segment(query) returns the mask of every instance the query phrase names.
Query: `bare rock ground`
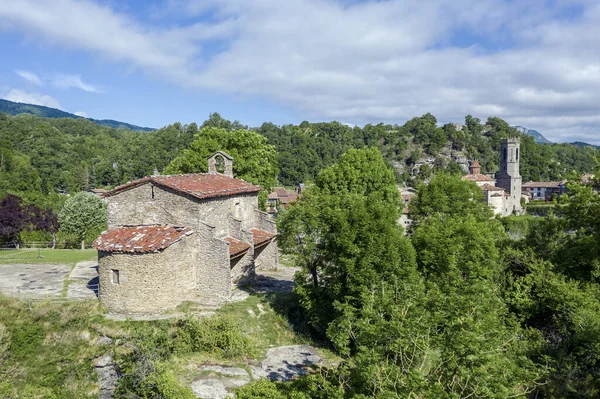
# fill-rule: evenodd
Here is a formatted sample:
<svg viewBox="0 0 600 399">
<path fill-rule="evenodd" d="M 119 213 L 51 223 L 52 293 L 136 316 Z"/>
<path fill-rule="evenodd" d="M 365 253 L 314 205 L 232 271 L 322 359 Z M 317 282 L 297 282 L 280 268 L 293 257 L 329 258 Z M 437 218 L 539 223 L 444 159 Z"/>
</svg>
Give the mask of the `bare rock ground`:
<svg viewBox="0 0 600 399">
<path fill-rule="evenodd" d="M 250 367 L 250 373 L 244 368 L 215 365 L 208 365 L 200 367 L 200 375 L 193 381 L 191 386 L 194 393 L 197 397 L 207 399 L 221 399 L 233 397 L 231 390 L 247 384 L 253 379 L 266 378 L 276 381 L 283 382 L 291 380 L 307 373 L 313 367 L 322 362 L 322 358 L 313 347 L 306 345 L 291 345 L 272 348 L 267 350 L 265 359 L 257 366 Z"/>
<path fill-rule="evenodd" d="M 95 359 L 94 363 L 94 367 L 97 373 L 100 390 L 98 398 L 101 399 L 112 399 L 115 391 L 119 376 L 114 363 L 110 355 L 105 355 Z"/>
</svg>

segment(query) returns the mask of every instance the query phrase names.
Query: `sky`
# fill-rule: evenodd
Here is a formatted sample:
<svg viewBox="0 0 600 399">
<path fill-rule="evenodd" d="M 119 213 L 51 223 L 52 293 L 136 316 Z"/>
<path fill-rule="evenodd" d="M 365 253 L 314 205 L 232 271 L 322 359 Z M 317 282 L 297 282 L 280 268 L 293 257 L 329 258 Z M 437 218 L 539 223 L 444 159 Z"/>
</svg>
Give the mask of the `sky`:
<svg viewBox="0 0 600 399">
<path fill-rule="evenodd" d="M 582 141 L 600 145 L 600 2 L 589 0 L 284 0 L 86 0 L 0 0 L 0 97 L 14 101 L 44 105 L 98 119 L 111 119 L 156 128 L 175 122 L 201 124 L 212 111 L 254 127 L 268 121 L 279 124 L 335 120 L 354 125 L 383 122 L 403 124 L 408 119 L 431 111 L 441 123 L 462 122 L 468 113 L 485 121 L 490 115 L 538 131 L 552 141 Z"/>
</svg>

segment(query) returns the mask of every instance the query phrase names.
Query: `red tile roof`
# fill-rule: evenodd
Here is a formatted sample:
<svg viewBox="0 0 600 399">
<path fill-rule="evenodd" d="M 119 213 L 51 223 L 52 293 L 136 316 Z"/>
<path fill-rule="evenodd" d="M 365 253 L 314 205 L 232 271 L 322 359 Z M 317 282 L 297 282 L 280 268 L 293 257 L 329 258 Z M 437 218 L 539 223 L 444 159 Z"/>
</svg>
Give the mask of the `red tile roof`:
<svg viewBox="0 0 600 399">
<path fill-rule="evenodd" d="M 283 205 L 296 201 L 300 195 L 296 191 L 287 189 L 283 187 L 276 187 L 273 192 L 268 195 L 268 199 L 280 200 Z"/>
<path fill-rule="evenodd" d="M 548 182 L 534 182 L 530 181 L 530 182 L 523 183 L 522 186 L 524 188 L 558 188 L 564 183 L 560 181 Z"/>
<path fill-rule="evenodd" d="M 253 235 L 253 240 L 255 248 L 258 247 L 265 245 L 271 242 L 274 236 L 274 234 L 268 232 L 263 230 L 257 229 L 251 229 L 251 231 Z"/>
<path fill-rule="evenodd" d="M 160 225 L 162 226 L 131 226 L 115 228 L 104 232 L 95 240 L 93 244 L 98 251 L 138 253 L 157 252 L 166 248 L 185 237 L 193 233 L 192 229 L 188 227 L 179 227 Z"/>
<path fill-rule="evenodd" d="M 247 253 L 251 245 L 238 240 L 234 239 L 230 237 L 226 237 L 224 240 L 229 244 L 230 259 L 232 259 L 243 256 Z"/>
<path fill-rule="evenodd" d="M 469 174 L 462 177 L 463 180 L 473 181 L 477 182 L 490 181 L 494 181 L 494 179 L 489 177 L 489 176 L 481 174 Z"/>
<path fill-rule="evenodd" d="M 254 193 L 260 191 L 261 187 L 252 184 L 239 179 L 233 178 L 220 174 L 210 174 L 193 174 L 154 176 L 145 177 L 125 184 L 115 188 L 104 194 L 103 197 L 107 197 L 115 195 L 123 191 L 148 183 L 163 187 L 201 199 L 235 195 L 247 193 Z"/>
<path fill-rule="evenodd" d="M 481 167 L 480 163 L 476 160 L 474 160 L 471 164 L 470 166 L 473 167 Z"/>
</svg>

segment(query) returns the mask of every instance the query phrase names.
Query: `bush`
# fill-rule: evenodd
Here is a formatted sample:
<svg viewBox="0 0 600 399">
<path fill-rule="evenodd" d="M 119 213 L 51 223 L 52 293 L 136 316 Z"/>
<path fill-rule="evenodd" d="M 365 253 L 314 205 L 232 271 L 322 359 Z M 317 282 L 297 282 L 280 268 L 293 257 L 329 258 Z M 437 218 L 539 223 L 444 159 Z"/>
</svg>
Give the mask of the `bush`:
<svg viewBox="0 0 600 399">
<path fill-rule="evenodd" d="M 174 352 L 179 353 L 202 352 L 210 352 L 216 355 L 228 358 L 247 356 L 252 352 L 253 348 L 249 340 L 243 335 L 240 324 L 236 321 L 227 317 L 200 319 L 196 317 L 191 317 L 181 320 L 178 324 L 178 329 L 175 333 L 173 338 Z"/>
<path fill-rule="evenodd" d="M 150 398 L 173 399 L 191 399 L 196 398 L 190 389 L 183 386 L 178 382 L 173 372 L 167 369 L 152 352 L 143 352 L 138 350 L 132 356 L 130 360 L 123 368 L 124 373 L 122 377 L 119 381 L 118 387 L 115 393 L 115 398 Z"/>
</svg>

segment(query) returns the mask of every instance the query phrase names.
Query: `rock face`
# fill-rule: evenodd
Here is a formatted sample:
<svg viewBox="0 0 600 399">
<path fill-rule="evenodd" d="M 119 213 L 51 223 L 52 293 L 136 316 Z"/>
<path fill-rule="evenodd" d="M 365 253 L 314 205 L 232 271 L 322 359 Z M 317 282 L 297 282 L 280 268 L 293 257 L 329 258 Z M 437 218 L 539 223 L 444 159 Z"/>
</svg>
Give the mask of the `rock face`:
<svg viewBox="0 0 600 399">
<path fill-rule="evenodd" d="M 94 366 L 98 376 L 98 380 L 100 387 L 99 399 L 112 399 L 115 391 L 119 376 L 117 372 L 114 364 L 110 355 L 106 355 L 98 358 L 94 361 Z"/>
<path fill-rule="evenodd" d="M 272 380 L 281 382 L 290 380 L 308 372 L 308 368 L 319 363 L 322 359 L 313 347 L 306 345 L 292 345 L 273 348 L 267 350 L 266 358 L 259 367 L 252 367 L 252 374 L 255 379 L 262 378 L 268 378 Z"/>
<path fill-rule="evenodd" d="M 308 372 L 309 368 L 321 362 L 322 359 L 313 347 L 306 345 L 293 345 L 267 349 L 266 357 L 259 366 L 251 367 L 251 379 L 268 378 L 274 381 L 288 381 Z M 250 374 L 243 368 L 214 365 L 207 365 L 200 368 L 201 374 L 192 382 L 192 390 L 197 397 L 207 399 L 220 399 L 234 397 L 230 390 L 245 385 L 251 381 Z"/>
<path fill-rule="evenodd" d="M 191 387 L 195 395 L 201 398 L 208 399 L 220 399 L 234 396 L 228 390 L 238 387 L 240 387 L 250 382 L 250 376 L 246 370 L 242 368 L 222 366 L 218 365 L 208 365 L 201 368 L 202 374 L 194 380 Z"/>
</svg>

